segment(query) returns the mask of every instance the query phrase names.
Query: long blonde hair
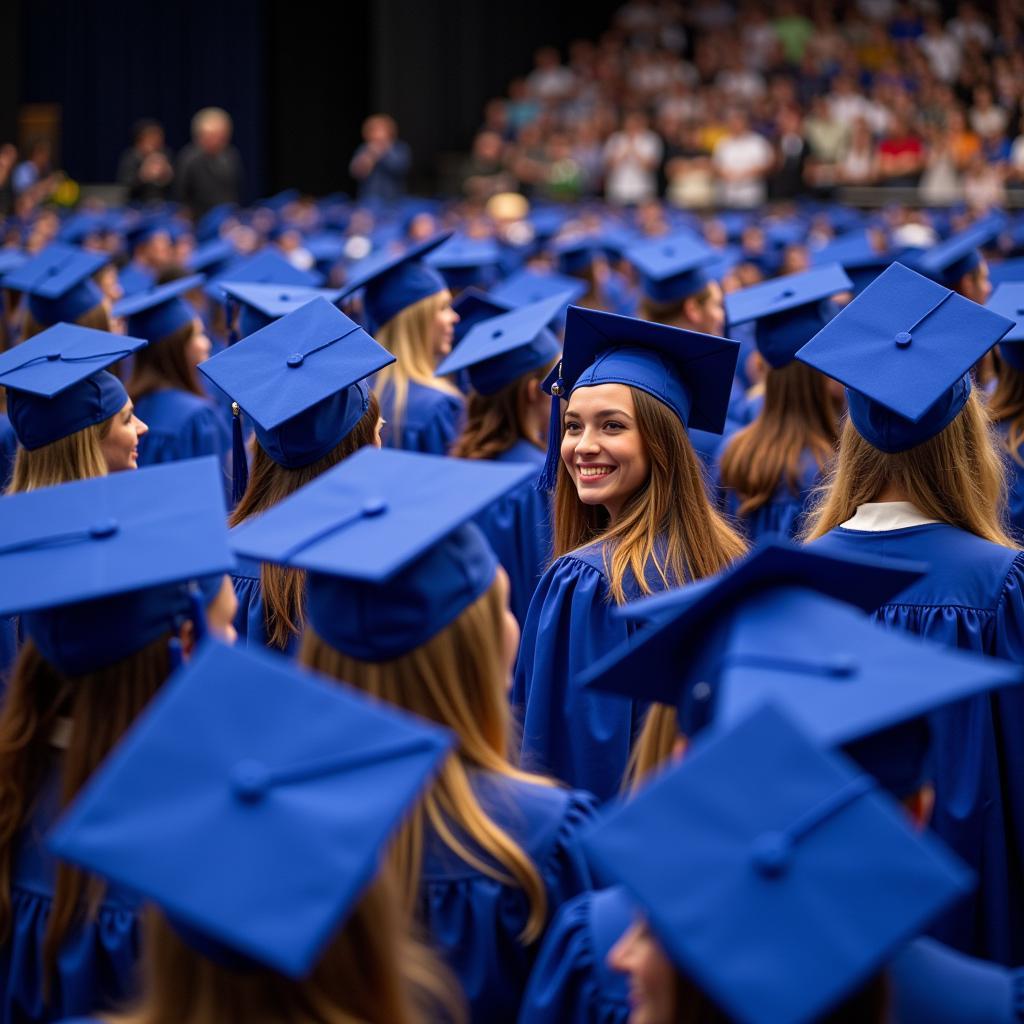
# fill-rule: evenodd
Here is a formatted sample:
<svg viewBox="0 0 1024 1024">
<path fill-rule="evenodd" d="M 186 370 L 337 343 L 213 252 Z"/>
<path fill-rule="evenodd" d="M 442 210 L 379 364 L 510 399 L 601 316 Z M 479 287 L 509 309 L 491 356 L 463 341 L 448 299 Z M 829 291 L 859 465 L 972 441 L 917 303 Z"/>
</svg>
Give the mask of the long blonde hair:
<svg viewBox="0 0 1024 1024">
<path fill-rule="evenodd" d="M 410 938 L 398 906 L 394 885 L 386 866 L 366 890 L 307 978 L 295 980 L 270 969 L 231 970 L 188 948 L 157 909 L 147 910 L 144 921 L 143 993 L 135 1009 L 106 1018 L 114 1024 L 410 1024 L 423 1024 L 439 1018 L 461 1023 L 465 1016 L 458 986 L 444 965 L 422 944 Z"/>
<path fill-rule="evenodd" d="M 625 580 L 628 572 L 633 575 L 642 594 L 652 593 L 644 571 L 652 565 L 666 588 L 718 573 L 747 550 L 745 542 L 709 503 L 703 471 L 680 420 L 666 405 L 639 389 L 630 388 L 634 403 L 636 423 L 650 460 L 650 476 L 626 503 L 614 525 L 609 526 L 603 508 L 583 505 L 564 463 L 559 459 L 555 495 L 554 526 L 554 551 L 556 557 L 598 541 L 604 544 L 611 596 L 618 605 L 626 601 Z"/>
<path fill-rule="evenodd" d="M 421 805 L 404 826 L 395 847 L 395 860 L 407 910 L 413 915 L 420 888 L 424 842 L 428 825 L 449 849 L 473 869 L 525 892 L 530 913 L 520 938 L 525 945 L 540 937 L 547 917 L 546 890 L 539 871 L 525 850 L 488 815 L 476 796 L 471 781 L 473 771 L 479 770 L 523 781 L 550 785 L 549 780 L 517 770 L 509 761 L 510 716 L 499 639 L 503 633 L 504 599 L 497 579 L 487 592 L 460 614 L 456 620 L 418 648 L 398 658 L 380 663 L 364 662 L 339 652 L 308 627 L 298 660 L 313 669 L 350 684 L 378 698 L 450 728 L 458 738 L 457 750 L 447 760 Z M 482 856 L 459 837 L 466 835 Z"/>
<path fill-rule="evenodd" d="M 101 444 L 110 432 L 113 421 L 112 416 L 100 423 L 89 426 L 41 447 L 31 450 L 18 446 L 11 480 L 5 493 L 16 494 L 73 481 L 108 475 L 108 471 Z"/>
<path fill-rule="evenodd" d="M 410 381 L 456 396 L 461 394 L 449 380 L 433 376 L 438 362 L 432 344 L 438 313 L 451 303 L 450 291 L 444 290 L 416 302 L 402 310 L 376 331 L 375 339 L 396 357 L 396 362 L 378 371 L 374 383 L 374 391 L 382 403 L 386 390 L 391 395 L 390 425 L 395 437 L 399 434 L 407 400 Z"/>
<path fill-rule="evenodd" d="M 950 524 L 994 543 L 1011 548 L 1019 547 L 1005 531 L 1002 518 L 1005 501 L 1005 471 L 992 434 L 992 427 L 975 391 L 971 393 L 962 411 L 940 433 L 909 450 L 892 454 L 880 451 L 862 437 L 848 417 L 843 428 L 838 455 L 827 483 L 821 488 L 809 514 L 804 539 L 815 540 L 852 517 L 859 505 L 877 500 L 889 487 L 895 487 L 926 517 Z"/>
<path fill-rule="evenodd" d="M 234 527 L 274 506 L 362 447 L 373 443 L 379 418 L 379 405 L 375 395 L 371 393 L 366 411 L 354 427 L 332 450 L 310 465 L 296 468 L 287 468 L 274 461 L 265 451 L 255 436 L 251 440 L 251 467 L 245 492 L 229 518 L 229 526 Z M 260 574 L 264 605 L 265 628 L 269 645 L 284 651 L 293 636 L 301 633 L 304 623 L 305 572 L 265 562 L 261 566 Z"/>
<path fill-rule="evenodd" d="M 1000 360 L 996 388 L 989 398 L 987 406 L 989 415 L 993 422 L 1006 425 L 1007 430 L 1005 439 L 1001 439 L 1004 447 L 1011 458 L 1019 465 L 1024 466 L 1024 457 L 1021 452 L 1024 442 L 1024 373 L 1004 360 Z"/>
<path fill-rule="evenodd" d="M 799 494 L 805 453 L 811 455 L 820 472 L 832 457 L 838 440 L 839 410 L 824 376 L 802 363 L 794 362 L 782 368 L 769 369 L 766 376 L 764 405 L 754 421 L 735 434 L 726 445 L 721 462 L 721 483 L 739 496 L 738 516 L 749 516 L 770 501 L 780 486 L 784 485 L 794 496 Z"/>
<path fill-rule="evenodd" d="M 631 793 L 653 772 L 668 762 L 675 752 L 677 745 L 683 737 L 678 724 L 678 712 L 674 706 L 655 703 L 650 705 L 645 715 L 642 728 L 631 750 L 622 785 L 622 793 Z"/>
</svg>

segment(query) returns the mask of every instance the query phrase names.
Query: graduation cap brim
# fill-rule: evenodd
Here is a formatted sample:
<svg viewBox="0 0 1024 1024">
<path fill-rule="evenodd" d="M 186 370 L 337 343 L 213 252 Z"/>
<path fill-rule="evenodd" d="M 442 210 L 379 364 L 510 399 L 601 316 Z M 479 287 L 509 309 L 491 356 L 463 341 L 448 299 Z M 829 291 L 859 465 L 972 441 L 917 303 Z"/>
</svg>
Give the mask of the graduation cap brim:
<svg viewBox="0 0 1024 1024">
<path fill-rule="evenodd" d="M 726 318 L 730 325 L 737 325 L 784 313 L 820 302 L 834 295 L 853 289 L 853 284 L 841 265 L 837 261 L 807 271 L 775 278 L 732 293 L 725 297 Z"/>
<path fill-rule="evenodd" d="M 202 274 L 195 274 L 160 285 L 155 285 L 141 292 L 127 296 L 116 303 L 113 308 L 114 316 L 127 318 L 154 308 L 173 299 L 181 297 L 190 291 L 202 285 L 205 279 Z"/>
<path fill-rule="evenodd" d="M 535 466 L 491 463 L 480 460 L 465 460 L 387 449 L 362 449 L 275 507 L 230 531 L 232 549 L 244 557 L 279 563 L 336 576 L 377 583 L 386 582 L 423 553 L 510 490 L 536 475 Z M 424 509 L 440 510 L 439 514 L 425 515 Z"/>
<path fill-rule="evenodd" d="M 442 245 L 452 237 L 452 231 L 445 231 L 431 237 L 399 253 L 383 251 L 368 256 L 350 268 L 348 275 L 342 287 L 342 297 L 347 297 L 383 275 L 391 272 L 404 263 L 419 260 Z"/>
<path fill-rule="evenodd" d="M 214 456 L 153 466 L 134 472 L 119 473 L 10 496 L 0 502 L 0 563 L 0 616 L 29 612 L 227 572 L 234 564 L 228 550 L 223 472 Z"/>
<path fill-rule="evenodd" d="M 341 297 L 341 289 L 322 289 L 313 287 L 267 283 L 235 282 L 223 282 L 220 286 L 225 293 L 268 317 L 275 318 L 285 316 L 316 298 L 322 298 L 332 303 L 339 301 Z"/>
<path fill-rule="evenodd" d="M 625 316 L 570 305 L 567 312 L 566 335 L 567 342 L 561 365 L 561 376 L 570 389 L 601 353 L 613 348 L 637 348 L 655 351 L 671 362 L 689 391 L 691 403 L 687 427 L 719 434 L 724 427 L 740 346 L 738 342 L 716 336 L 675 329 Z"/>
<path fill-rule="evenodd" d="M 452 745 L 448 732 L 375 702 L 335 682 L 296 669 L 280 658 L 210 642 L 154 699 L 108 759 L 104 761 L 50 835 L 49 846 L 59 857 L 103 876 L 159 905 L 172 922 L 290 976 L 306 977 L 379 869 L 383 850 Z"/>
<path fill-rule="evenodd" d="M 0 283 L 5 288 L 33 295 L 40 298 L 52 300 L 59 299 L 77 285 L 90 277 L 109 263 L 111 255 L 80 249 L 56 241 L 20 266 L 4 275 Z"/>
<path fill-rule="evenodd" d="M 228 282 L 268 283 L 286 285 L 298 285 L 310 287 L 320 287 L 323 283 L 323 276 L 316 271 L 299 269 L 273 250 L 264 249 L 250 256 L 244 257 L 227 267 L 207 283 L 204 289 L 209 298 L 223 302 L 224 294 L 222 285 Z"/>
<path fill-rule="evenodd" d="M 53 398 L 93 374 L 132 354 L 148 344 L 146 340 L 63 323 L 53 326 L 22 343 L 0 354 L 0 386 L 33 394 L 45 398 Z"/>
<path fill-rule="evenodd" d="M 1020 283 L 1006 283 L 997 285 L 986 304 L 986 308 L 1013 321 L 1014 325 L 1001 340 L 1008 342 L 1017 342 L 1024 341 L 1024 280 Z"/>
<path fill-rule="evenodd" d="M 931 281 L 898 262 L 892 264 L 797 352 L 796 358 L 911 422 L 917 422 L 970 368 L 1014 326 L 1012 322 Z M 901 373 L 900 361 L 906 357 L 907 369 Z"/>
<path fill-rule="evenodd" d="M 565 307 L 582 297 L 587 291 L 587 283 L 566 275 L 551 273 L 540 273 L 525 269 L 512 275 L 489 290 L 487 294 L 490 299 L 513 306 L 529 304 L 556 296 L 561 297 Z"/>
</svg>

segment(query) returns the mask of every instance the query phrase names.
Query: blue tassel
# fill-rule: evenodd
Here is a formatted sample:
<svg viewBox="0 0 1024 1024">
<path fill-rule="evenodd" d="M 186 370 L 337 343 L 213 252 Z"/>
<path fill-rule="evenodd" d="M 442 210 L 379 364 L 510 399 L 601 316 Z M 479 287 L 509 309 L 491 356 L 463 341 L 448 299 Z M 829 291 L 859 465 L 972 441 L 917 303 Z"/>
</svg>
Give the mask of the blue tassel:
<svg viewBox="0 0 1024 1024">
<path fill-rule="evenodd" d="M 552 385 L 551 408 L 549 421 L 548 442 L 547 451 L 544 466 L 537 482 L 537 490 L 543 492 L 550 492 L 554 490 L 557 478 L 557 471 L 560 458 L 561 434 L 561 414 L 560 395 L 563 389 L 561 377 Z"/>
<path fill-rule="evenodd" d="M 248 465 L 241 420 L 240 408 L 237 403 L 232 402 L 232 506 L 237 505 L 246 490 L 248 482 Z"/>
</svg>

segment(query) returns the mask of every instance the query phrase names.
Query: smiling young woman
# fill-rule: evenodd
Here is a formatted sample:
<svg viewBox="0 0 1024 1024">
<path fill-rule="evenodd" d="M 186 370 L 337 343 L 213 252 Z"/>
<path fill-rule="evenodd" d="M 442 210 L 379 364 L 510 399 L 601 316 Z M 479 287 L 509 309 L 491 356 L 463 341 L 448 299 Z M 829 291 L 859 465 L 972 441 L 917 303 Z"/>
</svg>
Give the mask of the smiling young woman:
<svg viewBox="0 0 1024 1024">
<path fill-rule="evenodd" d="M 553 393 L 567 399 L 558 437 L 551 437 L 545 483 L 554 484 L 554 561 L 540 582 L 526 617 L 512 695 L 523 724 L 522 764 L 609 798 L 619 788 L 642 709 L 627 702 L 581 690 L 574 680 L 578 673 L 628 636 L 632 628 L 612 614 L 615 605 L 716 573 L 744 551 L 744 543 L 708 503 L 700 464 L 687 437 L 686 426 L 721 431 L 738 349 L 736 342 L 571 306 L 567 319 L 565 352 Z"/>
</svg>

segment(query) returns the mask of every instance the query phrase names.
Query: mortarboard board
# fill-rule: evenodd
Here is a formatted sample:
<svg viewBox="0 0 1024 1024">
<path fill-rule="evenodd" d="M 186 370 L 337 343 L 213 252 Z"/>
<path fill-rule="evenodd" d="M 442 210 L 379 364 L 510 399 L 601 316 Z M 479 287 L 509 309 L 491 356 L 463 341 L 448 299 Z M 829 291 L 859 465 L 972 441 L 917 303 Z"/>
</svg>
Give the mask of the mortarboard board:
<svg viewBox="0 0 1024 1024">
<path fill-rule="evenodd" d="M 493 395 L 529 372 L 547 367 L 560 353 L 561 345 L 548 327 L 553 311 L 556 315 L 564 303 L 559 296 L 512 310 L 478 323 L 437 367 L 436 376 L 443 376 L 467 370 L 472 389 L 483 395 Z"/>
<path fill-rule="evenodd" d="M 7 248 L 0 248 L 0 277 L 24 265 L 29 258 L 19 250 Z"/>
<path fill-rule="evenodd" d="M 359 422 L 369 406 L 369 390 L 364 380 L 396 359 L 322 296 L 316 298 L 200 364 L 198 369 L 253 420 L 258 443 L 275 462 L 290 469 L 310 465 L 333 450 Z M 236 437 L 235 491 L 244 492 L 244 449 Z M 237 414 L 234 425 L 237 434 L 241 429 Z"/>
<path fill-rule="evenodd" d="M 0 354 L 0 385 L 8 389 L 8 416 L 19 442 L 25 449 L 34 450 L 108 419 L 122 409 L 129 399 L 122 382 L 104 369 L 147 344 L 144 339 L 123 336 L 61 322 Z"/>
<path fill-rule="evenodd" d="M 211 457 L 165 464 L 7 496 L 0 504 L 0 615 L 20 614 L 23 627 L 50 663 L 73 676 L 111 664 L 148 645 L 196 610 L 183 582 L 214 576 L 219 588 L 222 575 L 234 566 L 228 546 L 222 472 L 217 460 Z"/>
<path fill-rule="evenodd" d="M 755 321 L 755 339 L 758 349 L 772 367 L 781 368 L 793 361 L 796 351 L 826 324 L 835 310 L 825 305 L 826 300 L 839 293 L 852 290 L 852 282 L 839 263 L 831 263 L 806 271 L 771 279 L 725 296 L 726 315 L 729 326 Z"/>
<path fill-rule="evenodd" d="M 215 276 L 221 273 L 237 256 L 237 251 L 231 243 L 224 239 L 215 239 L 197 246 L 186 260 L 186 269 L 193 273 L 201 272 L 211 276 Z"/>
<path fill-rule="evenodd" d="M 491 289 L 488 294 L 491 299 L 512 307 L 535 303 L 557 295 L 564 296 L 563 307 L 554 315 L 553 320 L 563 317 L 567 306 L 582 297 L 588 290 L 586 283 L 576 278 L 559 273 L 543 273 L 525 268 L 516 272 Z"/>
<path fill-rule="evenodd" d="M 996 286 L 985 307 L 1002 316 L 1014 321 L 1014 327 L 1000 340 L 999 347 L 1000 355 L 1008 364 L 1018 370 L 1024 370 L 1024 313 L 1024 281 L 1017 283 L 1004 283 Z"/>
<path fill-rule="evenodd" d="M 237 968 L 255 960 L 292 977 L 307 976 L 378 870 L 389 842 L 453 744 L 448 731 L 371 700 L 348 687 L 303 671 L 276 656 L 209 643 L 154 699 L 55 826 L 48 842 L 58 856 L 114 881 L 158 905 L 183 939 L 199 952 Z"/>
<path fill-rule="evenodd" d="M 207 282 L 205 289 L 207 295 L 215 301 L 223 301 L 224 294 L 220 284 L 228 282 L 265 283 L 319 287 L 323 282 L 322 275 L 314 271 L 298 269 L 278 252 L 271 249 L 262 249 L 254 254 L 238 259 L 212 279 Z"/>
<path fill-rule="evenodd" d="M 246 557 L 307 570 L 307 617 L 312 628 L 337 650 L 365 661 L 391 660 L 413 650 L 446 627 L 491 586 L 498 563 L 484 536 L 470 520 L 489 504 L 534 475 L 535 467 L 456 459 L 385 449 L 363 448 L 257 518 L 234 528 L 230 539 L 235 550 Z"/>
<path fill-rule="evenodd" d="M 454 235 L 441 245 L 429 252 L 423 259 L 427 265 L 440 272 L 449 288 L 459 289 L 471 286 L 485 287 L 494 282 L 502 255 L 499 246 L 492 238 L 476 239 Z"/>
<path fill-rule="evenodd" d="M 238 211 L 237 205 L 233 203 L 222 203 L 212 208 L 197 221 L 195 228 L 196 239 L 201 243 L 216 239 L 224 226 Z"/>
<path fill-rule="evenodd" d="M 130 263 L 118 269 L 118 282 L 121 288 L 123 298 L 134 296 L 154 287 L 156 283 L 156 275 L 147 268 L 135 263 Z"/>
<path fill-rule="evenodd" d="M 904 452 L 938 434 L 957 416 L 970 396 L 969 368 L 1011 329 L 1014 323 L 895 262 L 797 352 L 797 358 L 846 386 L 850 417 L 861 436 L 882 452 Z"/>
<path fill-rule="evenodd" d="M 597 257 L 603 255 L 605 251 L 601 234 L 576 235 L 556 240 L 549 248 L 555 259 L 555 264 L 559 273 L 567 275 L 582 273 L 588 269 Z"/>
<path fill-rule="evenodd" d="M 59 242 L 55 242 L 18 267 L 4 275 L 2 282 L 4 288 L 26 293 L 28 297 L 28 308 L 39 325 L 47 326 L 64 321 L 71 322 L 103 302 L 102 292 L 90 278 L 111 260 L 108 254 L 82 250 Z"/>
<path fill-rule="evenodd" d="M 945 286 L 955 288 L 962 277 L 977 268 L 982 260 L 980 249 L 998 235 L 1005 223 L 1004 217 L 989 217 L 972 225 L 968 228 L 931 247 L 916 259 L 914 269 Z"/>
<path fill-rule="evenodd" d="M 891 250 L 881 251 L 875 248 L 867 231 L 858 231 L 840 237 L 818 248 L 810 250 L 811 265 L 815 267 L 830 263 L 839 263 L 850 277 L 854 293 L 858 293 L 895 259 L 895 252 Z"/>
<path fill-rule="evenodd" d="M 164 217 L 159 215 L 141 216 L 125 233 L 125 238 L 130 250 L 142 244 L 161 234 L 167 235 L 169 239 L 173 238 L 173 233 L 169 221 Z"/>
<path fill-rule="evenodd" d="M 928 742 L 906 742 L 915 730 L 894 731 L 931 711 L 991 689 L 1024 682 L 1024 671 L 1009 662 L 963 653 L 879 627 L 864 614 L 890 600 L 923 575 L 926 567 L 902 561 L 843 558 L 779 542 L 762 546 L 731 569 L 707 581 L 622 607 L 619 614 L 647 623 L 646 628 L 588 668 L 579 678 L 582 685 L 640 700 L 652 700 L 679 708 L 681 731 L 692 736 L 709 723 L 713 732 L 728 727 L 759 703 L 769 699 L 783 707 L 820 743 L 844 746 L 889 788 L 903 796 L 919 788 Z"/>
<path fill-rule="evenodd" d="M 559 453 L 561 411 L 555 399 L 568 400 L 575 388 L 618 382 L 644 391 L 670 408 L 685 427 L 720 434 L 725 426 L 728 403 L 740 347 L 738 342 L 656 323 L 571 305 L 567 313 L 563 358 L 544 383 L 544 389 L 553 396 L 547 455 L 539 486 L 549 489 L 554 487 Z"/>
<path fill-rule="evenodd" d="M 451 232 L 442 232 L 397 254 L 386 250 L 372 254 L 351 267 L 344 285 L 343 298 L 363 288 L 363 304 L 370 321 L 370 329 L 375 330 L 388 322 L 405 308 L 448 289 L 448 285 L 438 271 L 424 262 L 424 258 L 451 237 Z"/>
<path fill-rule="evenodd" d="M 225 282 L 222 286 L 224 293 L 240 303 L 239 324 L 239 336 L 243 338 L 258 331 L 316 298 L 323 298 L 331 303 L 338 302 L 341 293 L 341 289 L 321 289 L 304 286 L 269 284 L 257 284 L 245 282 Z"/>
<path fill-rule="evenodd" d="M 470 287 L 463 290 L 452 302 L 452 307 L 460 317 L 454 328 L 453 345 L 457 346 L 470 330 L 474 326 L 482 321 L 509 311 L 515 304 L 494 299 L 490 294 L 474 287 Z"/>
<path fill-rule="evenodd" d="M 203 275 L 191 275 L 160 285 L 153 285 L 141 292 L 127 296 L 116 303 L 113 310 L 115 316 L 125 318 L 128 333 L 142 337 L 153 343 L 168 337 L 196 319 L 198 315 L 194 307 L 181 296 L 202 284 Z"/>
<path fill-rule="evenodd" d="M 928 835 L 913 833 L 901 808 L 842 757 L 818 749 L 782 712 L 770 706 L 758 709 L 724 735 L 694 747 L 681 764 L 662 772 L 629 801 L 613 807 L 581 838 L 582 848 L 601 876 L 623 885 L 640 906 L 672 962 L 738 1024 L 809 1024 L 868 982 L 894 953 L 973 887 L 972 874 L 952 853 Z"/>
<path fill-rule="evenodd" d="M 75 246 L 80 245 L 90 237 L 103 235 L 109 230 L 110 226 L 109 220 L 105 213 L 96 211 L 80 211 L 70 216 L 62 223 L 57 236 L 59 241 Z"/>
<path fill-rule="evenodd" d="M 1024 257 L 1016 257 L 998 262 L 990 263 L 989 268 L 989 278 L 992 285 L 1007 283 L 1024 282 Z"/>
<path fill-rule="evenodd" d="M 684 231 L 671 235 L 647 240 L 630 246 L 624 253 L 625 258 L 639 272 L 642 292 L 654 301 L 667 303 L 683 299 L 699 292 L 713 280 L 708 270 L 716 263 L 716 252 L 692 232 Z"/>
</svg>

